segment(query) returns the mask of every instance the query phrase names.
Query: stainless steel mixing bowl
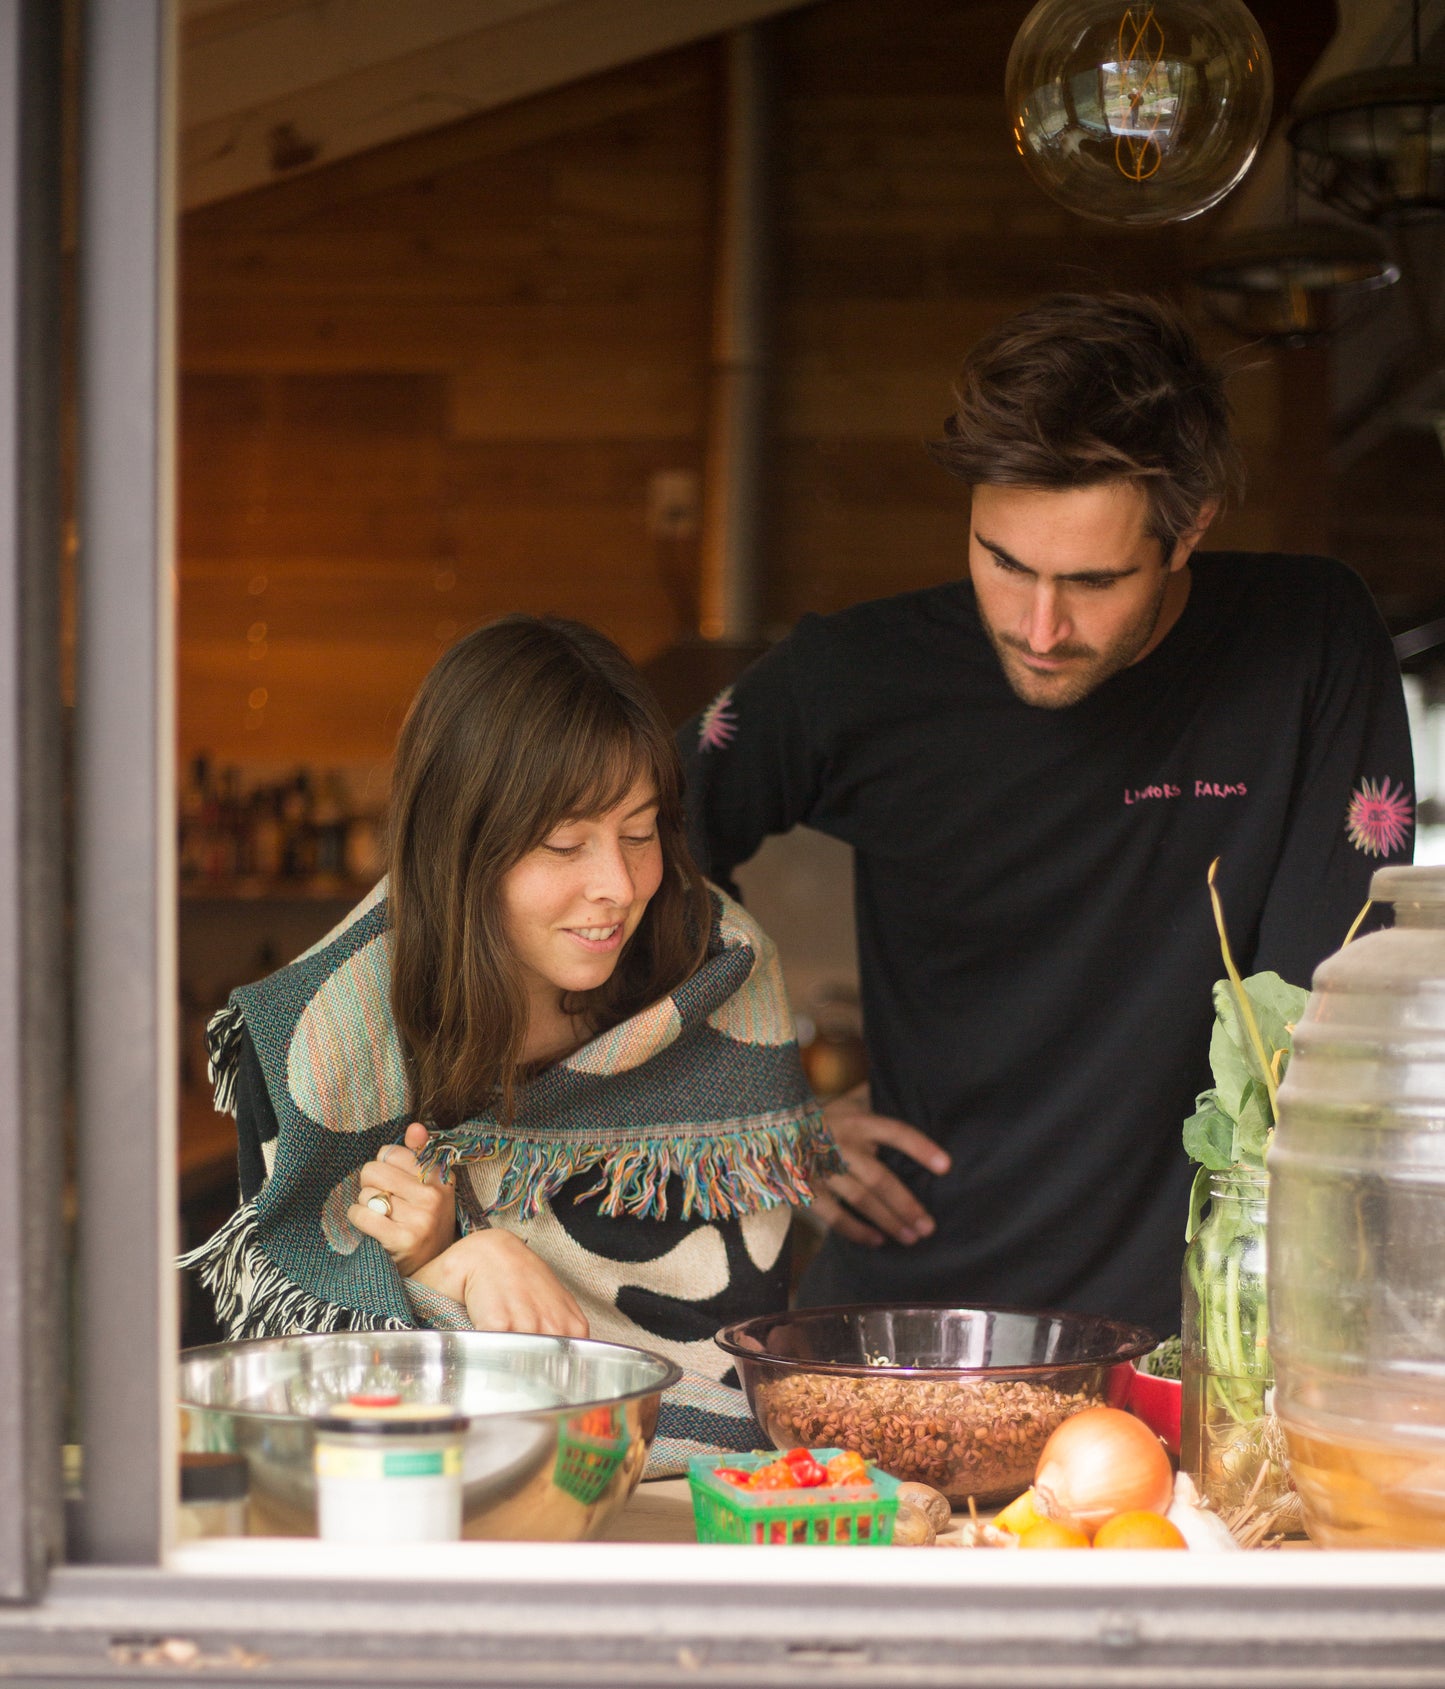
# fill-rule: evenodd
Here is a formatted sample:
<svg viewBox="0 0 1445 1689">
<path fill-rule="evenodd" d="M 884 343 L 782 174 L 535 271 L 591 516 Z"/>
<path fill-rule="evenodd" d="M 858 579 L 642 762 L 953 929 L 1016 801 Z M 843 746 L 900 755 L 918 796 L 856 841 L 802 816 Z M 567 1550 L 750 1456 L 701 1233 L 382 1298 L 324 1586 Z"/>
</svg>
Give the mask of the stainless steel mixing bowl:
<svg viewBox="0 0 1445 1689">
<path fill-rule="evenodd" d="M 463 1536 L 487 1539 L 579 1540 L 594 1535 L 627 1500 L 640 1477 L 655 1433 L 661 1392 L 681 1378 L 680 1368 L 657 1354 L 607 1342 L 485 1332 L 421 1331 L 306 1335 L 216 1345 L 184 1351 L 180 1359 L 181 1446 L 184 1452 L 234 1451 L 245 1455 L 249 1470 L 249 1534 L 315 1536 L 314 1419 L 355 1393 L 393 1391 L 407 1401 L 445 1405 L 470 1417 L 463 1450 Z"/>
</svg>

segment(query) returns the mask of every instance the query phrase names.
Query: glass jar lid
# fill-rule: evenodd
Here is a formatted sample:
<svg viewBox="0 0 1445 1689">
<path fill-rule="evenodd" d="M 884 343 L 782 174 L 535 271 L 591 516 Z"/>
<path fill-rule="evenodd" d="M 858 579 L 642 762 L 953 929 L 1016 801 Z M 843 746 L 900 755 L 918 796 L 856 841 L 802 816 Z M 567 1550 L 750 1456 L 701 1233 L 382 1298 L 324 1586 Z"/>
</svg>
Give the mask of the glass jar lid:
<svg viewBox="0 0 1445 1689">
<path fill-rule="evenodd" d="M 1371 878 L 1370 896 L 1373 901 L 1397 904 L 1445 904 L 1445 866 L 1419 866 L 1398 865 L 1378 868 Z"/>
</svg>

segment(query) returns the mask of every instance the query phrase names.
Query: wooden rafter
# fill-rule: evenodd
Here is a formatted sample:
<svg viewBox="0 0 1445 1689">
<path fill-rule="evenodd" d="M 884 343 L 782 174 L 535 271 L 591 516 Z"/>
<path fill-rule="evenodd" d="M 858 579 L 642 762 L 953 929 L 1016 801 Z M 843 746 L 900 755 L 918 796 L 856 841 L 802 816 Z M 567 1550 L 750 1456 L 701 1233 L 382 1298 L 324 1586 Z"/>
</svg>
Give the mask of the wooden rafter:
<svg viewBox="0 0 1445 1689">
<path fill-rule="evenodd" d="M 813 0 L 429 0 L 427 5 L 398 5 L 395 0 L 331 0 L 325 7 L 299 0 L 186 0 L 182 24 L 180 161 L 182 204 L 193 208 L 307 171 L 785 11 Z"/>
</svg>

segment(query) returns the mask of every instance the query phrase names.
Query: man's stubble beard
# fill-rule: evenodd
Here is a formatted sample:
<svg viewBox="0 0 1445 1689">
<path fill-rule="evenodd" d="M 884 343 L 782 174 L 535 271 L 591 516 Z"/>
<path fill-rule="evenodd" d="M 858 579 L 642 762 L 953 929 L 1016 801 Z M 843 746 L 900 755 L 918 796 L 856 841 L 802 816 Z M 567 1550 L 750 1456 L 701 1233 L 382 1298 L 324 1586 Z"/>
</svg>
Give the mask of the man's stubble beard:
<svg viewBox="0 0 1445 1689">
<path fill-rule="evenodd" d="M 1137 660 L 1151 641 L 1161 616 L 1170 576 L 1165 572 L 1153 604 L 1105 650 L 1064 645 L 1051 655 L 1077 656 L 1078 664 L 1053 676 L 1026 669 L 1018 658 L 1028 648 L 1022 641 L 1006 641 L 981 613 L 980 617 L 1009 687 L 1021 701 L 1033 707 L 1052 710 L 1072 707 Z"/>
</svg>

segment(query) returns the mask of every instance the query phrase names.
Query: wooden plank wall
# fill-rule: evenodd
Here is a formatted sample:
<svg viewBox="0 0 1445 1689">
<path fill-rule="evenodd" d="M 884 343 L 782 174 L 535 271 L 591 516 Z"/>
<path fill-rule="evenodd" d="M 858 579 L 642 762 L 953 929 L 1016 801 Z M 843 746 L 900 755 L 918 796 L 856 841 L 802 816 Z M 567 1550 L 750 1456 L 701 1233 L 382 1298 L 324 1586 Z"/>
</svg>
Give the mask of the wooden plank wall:
<svg viewBox="0 0 1445 1689">
<path fill-rule="evenodd" d="M 416 681 L 455 631 L 504 609 L 558 609 L 599 623 L 643 659 L 685 627 L 696 560 L 691 542 L 651 538 L 645 517 L 651 476 L 702 465 L 721 57 L 710 45 L 639 65 L 193 213 L 183 227 L 181 750 L 255 763 L 381 760 Z M 1001 101 L 1003 65 L 1023 8 L 1010 0 L 826 0 L 774 24 L 781 104 L 778 364 L 765 605 L 771 632 L 800 615 L 957 575 L 962 558 L 964 497 L 921 450 L 948 410 L 951 374 L 969 341 L 1032 295 L 1057 286 L 1174 286 L 1213 222 L 1132 235 L 1069 217 L 1037 193 L 1012 149 Z M 1321 355 L 1234 350 L 1236 403 L 1255 481 L 1249 506 L 1220 525 L 1218 543 L 1307 549 L 1324 543 L 1325 364 Z M 1322 15 L 1311 37 L 1275 55 L 1284 93 L 1329 33 Z M 1288 0 L 1255 6 L 1267 29 Z"/>
<path fill-rule="evenodd" d="M 679 632 L 681 612 L 666 584 L 679 561 L 648 535 L 648 482 L 657 471 L 700 469 L 706 389 L 714 179 L 716 51 L 710 47 L 673 55 L 191 215 L 183 226 L 180 598 L 181 750 L 245 763 L 369 761 L 386 755 L 410 692 L 444 645 L 477 620 L 512 609 L 565 612 L 596 622 L 641 656 Z"/>
</svg>

